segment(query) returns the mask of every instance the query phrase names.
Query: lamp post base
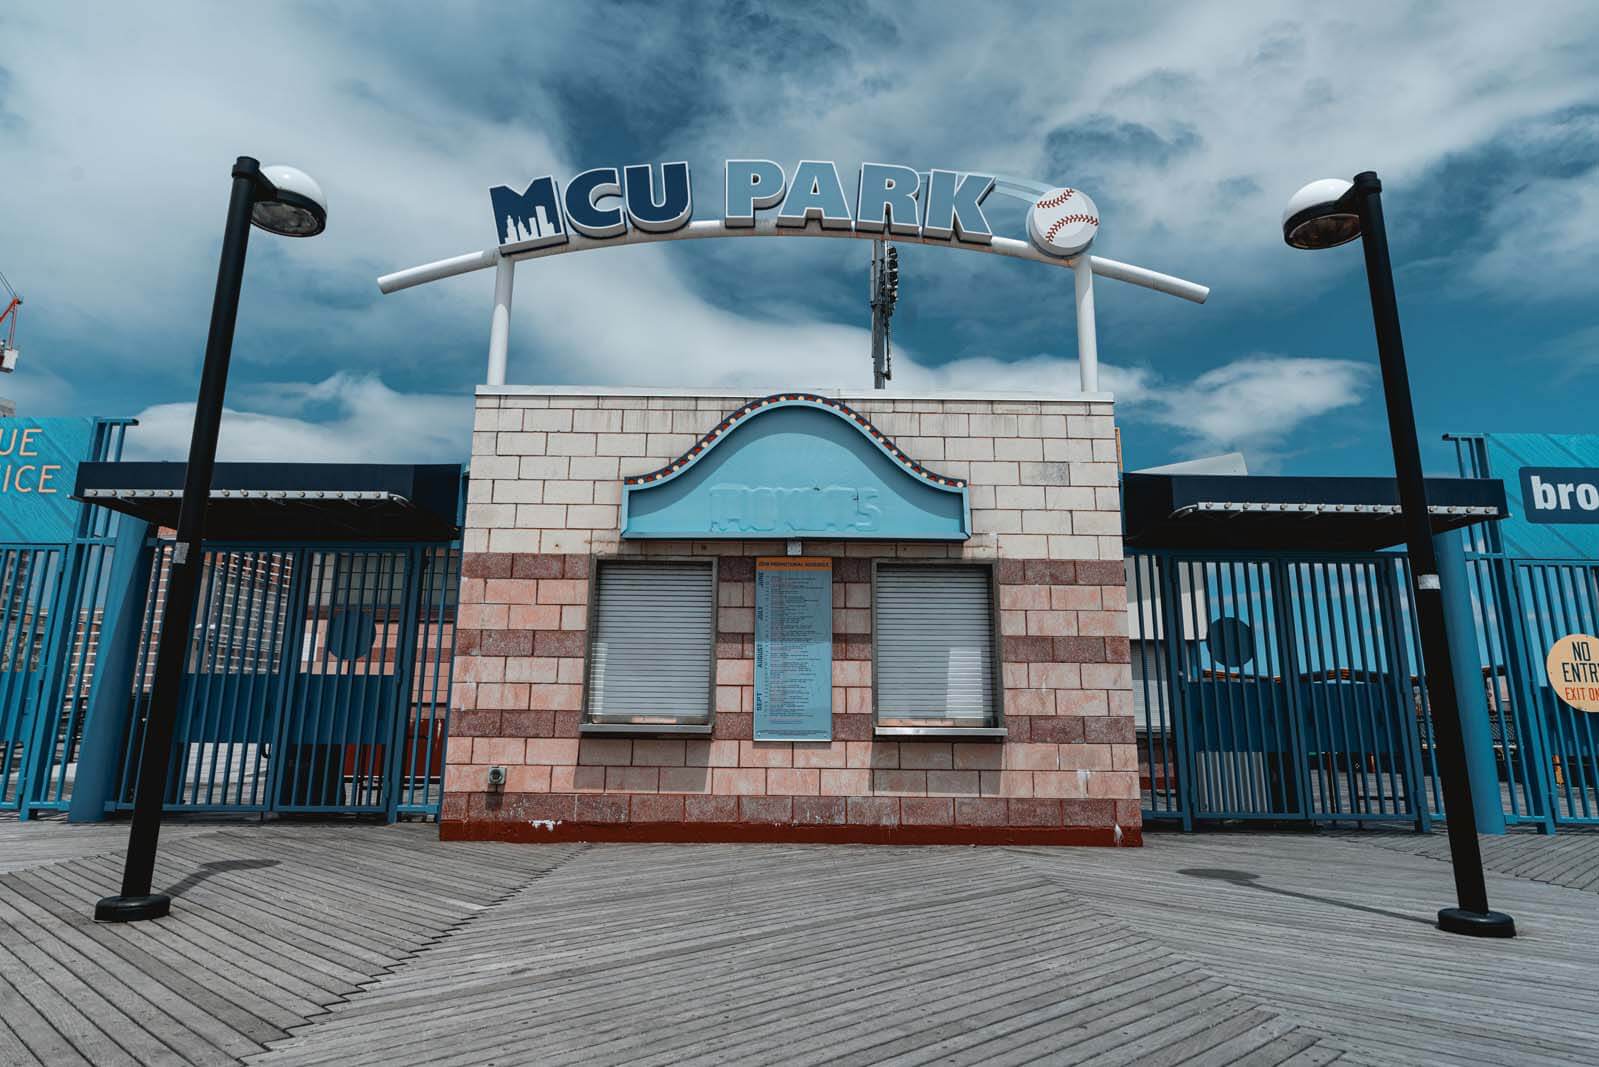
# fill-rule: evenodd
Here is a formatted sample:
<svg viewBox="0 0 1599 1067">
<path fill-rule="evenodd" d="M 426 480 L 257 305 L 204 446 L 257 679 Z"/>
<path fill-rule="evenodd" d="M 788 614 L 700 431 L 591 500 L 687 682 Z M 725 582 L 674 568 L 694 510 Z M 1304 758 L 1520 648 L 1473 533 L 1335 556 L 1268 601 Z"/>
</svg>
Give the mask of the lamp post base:
<svg viewBox="0 0 1599 1067">
<path fill-rule="evenodd" d="M 111 896 L 100 899 L 96 904 L 94 916 L 95 921 L 112 923 L 141 921 L 166 917 L 170 913 L 171 899 L 169 895 L 156 893 L 138 896 Z"/>
<path fill-rule="evenodd" d="M 1447 932 L 1477 937 L 1492 938 L 1511 938 L 1517 936 L 1512 916 L 1496 911 L 1477 912 L 1459 908 L 1445 908 L 1438 912 L 1438 927 Z"/>
</svg>

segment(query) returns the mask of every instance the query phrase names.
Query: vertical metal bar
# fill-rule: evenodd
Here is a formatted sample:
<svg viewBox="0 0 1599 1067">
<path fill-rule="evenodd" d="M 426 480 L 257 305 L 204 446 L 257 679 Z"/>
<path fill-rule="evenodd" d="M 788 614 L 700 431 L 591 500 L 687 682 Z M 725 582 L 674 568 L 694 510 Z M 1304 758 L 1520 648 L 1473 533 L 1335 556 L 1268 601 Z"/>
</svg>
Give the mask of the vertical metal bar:
<svg viewBox="0 0 1599 1067">
<path fill-rule="evenodd" d="M 425 563 L 427 557 L 425 548 L 414 545 L 409 547 L 402 558 L 404 583 L 399 614 L 396 651 L 390 697 L 389 725 L 384 742 L 381 772 L 382 791 L 379 799 L 384 804 L 386 822 L 397 821 L 403 782 L 408 780 L 406 763 L 415 745 L 407 741 L 412 733 L 419 638 L 424 625 L 422 604 L 424 584 L 430 575 Z"/>
<path fill-rule="evenodd" d="M 131 802 L 135 785 L 134 770 L 138 763 L 144 731 L 144 724 L 148 711 L 148 678 L 162 613 L 160 609 L 166 571 L 166 543 L 152 533 L 152 559 L 143 615 L 131 695 L 132 704 L 123 756 L 114 802 L 118 810 L 123 809 Z"/>
<path fill-rule="evenodd" d="M 1271 563 L 1271 639 L 1277 649 L 1273 665 L 1275 675 L 1281 678 L 1281 696 L 1284 702 L 1283 711 L 1284 744 L 1287 750 L 1289 766 L 1280 774 L 1293 774 L 1294 814 L 1309 820 L 1314 812 L 1311 767 L 1299 681 L 1300 637 L 1296 629 L 1295 604 L 1300 603 L 1298 579 L 1299 562 L 1279 559 Z"/>
<path fill-rule="evenodd" d="M 265 683 L 263 678 L 261 641 L 265 640 L 270 648 L 273 621 L 266 609 L 269 592 L 271 552 L 258 550 L 250 553 L 250 574 L 247 588 L 246 637 L 239 654 L 242 693 L 240 698 L 243 726 L 236 719 L 233 732 L 238 748 L 238 776 L 233 790 L 235 803 L 243 807 L 246 782 L 255 783 L 259 776 L 258 766 L 260 743 L 265 717 Z"/>
<path fill-rule="evenodd" d="M 256 670 L 261 678 L 260 719 L 254 731 L 254 754 L 249 782 L 249 805 L 265 810 L 271 810 L 273 765 L 279 761 L 268 757 L 277 755 L 281 705 L 288 668 L 283 661 L 283 649 L 290 643 L 286 631 L 286 614 L 291 598 L 291 591 L 297 572 L 292 565 L 293 553 L 275 548 L 263 554 L 265 589 L 263 593 L 263 641 L 256 653 Z"/>
<path fill-rule="evenodd" d="M 1390 639 L 1383 623 L 1382 601 L 1379 588 L 1381 560 L 1371 558 L 1363 567 L 1363 612 L 1369 623 L 1368 630 L 1373 659 L 1368 684 L 1370 703 L 1374 710 L 1374 730 L 1382 750 L 1379 780 L 1384 789 L 1381 813 L 1390 817 L 1408 814 L 1403 808 L 1403 787 L 1400 760 L 1405 750 L 1400 732 L 1400 708 L 1389 705 L 1386 695 L 1387 687 L 1379 680 L 1389 678 L 1394 660 Z"/>
<path fill-rule="evenodd" d="M 285 796 L 285 778 L 292 733 L 291 719 L 297 721 L 304 713 L 303 702 L 297 699 L 302 651 L 305 642 L 304 605 L 311 595 L 311 550 L 299 548 L 289 553 L 290 566 L 283 614 L 284 638 L 275 653 L 275 687 L 268 735 L 273 739 L 263 804 L 268 811 L 281 810 Z M 293 782 L 290 778 L 286 787 L 292 794 Z"/>
<path fill-rule="evenodd" d="M 355 553 L 339 551 L 336 569 L 343 574 L 344 587 L 335 606 L 330 602 L 324 633 L 324 673 L 331 673 L 334 691 L 329 718 L 330 731 L 318 735 L 319 745 L 326 736 L 325 757 L 333 762 L 333 766 L 321 768 L 327 782 L 337 778 L 339 799 L 344 799 L 343 778 L 344 744 L 349 735 L 349 720 L 356 687 L 354 679 L 362 665 L 358 657 L 347 660 L 333 654 L 333 620 L 339 609 L 347 612 L 360 601 L 359 583 L 365 582 L 367 557 Z M 326 805 L 326 797 L 321 797 L 322 802 L 318 807 Z"/>
<path fill-rule="evenodd" d="M 42 638 L 41 653 L 42 668 L 34 692 L 35 712 L 28 748 L 23 761 L 23 780 L 19 783 L 20 819 L 27 820 L 37 799 L 54 753 L 67 662 L 71 650 L 83 546 L 75 541 L 65 546 L 54 572 L 55 583 L 48 597 L 41 595 L 35 603 L 48 603 L 48 615 L 41 620 L 36 640 Z"/>
<path fill-rule="evenodd" d="M 381 794 L 374 795 L 384 780 L 383 776 L 374 772 L 383 715 L 391 682 L 390 643 L 393 639 L 395 607 L 392 596 L 393 587 L 401 557 L 397 553 L 385 552 L 377 557 L 378 579 L 374 584 L 372 611 L 375 624 L 380 606 L 384 615 L 380 634 L 374 625 L 375 641 L 365 667 L 368 677 L 361 703 L 359 727 L 356 736 L 354 777 L 355 802 L 364 807 L 374 806 L 382 800 Z M 375 677 L 377 685 L 370 684 Z"/>
<path fill-rule="evenodd" d="M 168 804 L 183 804 L 186 793 L 190 805 L 199 804 L 206 750 L 210 748 L 211 764 L 215 763 L 215 742 L 206 740 L 216 735 L 215 717 L 219 704 L 215 693 L 217 650 L 216 643 L 223 631 L 218 619 L 226 598 L 226 552 L 203 548 L 200 583 L 186 657 L 187 694 L 181 686 L 178 693 L 172 748 L 176 764 L 169 778 Z"/>
<path fill-rule="evenodd" d="M 1429 801 L 1421 737 L 1411 681 L 1410 654 L 1402 618 L 1400 602 L 1405 587 L 1397 580 L 1401 564 L 1397 557 L 1385 556 L 1378 570 L 1384 625 L 1388 635 L 1392 658 L 1389 676 L 1389 688 L 1399 716 L 1400 732 L 1404 743 L 1406 797 L 1418 832 L 1427 832 L 1431 825 L 1431 805 Z"/>
<path fill-rule="evenodd" d="M 434 653 L 434 681 L 431 693 L 430 724 L 428 739 L 428 756 L 424 766 L 424 801 L 435 818 L 440 818 L 443 792 L 442 769 L 446 762 L 451 709 L 453 704 L 453 678 L 455 617 L 450 608 L 450 599 L 458 594 L 462 554 L 458 544 L 439 551 L 445 565 L 437 593 L 438 600 L 437 635 Z M 436 785 L 433 779 L 434 751 L 441 770 Z M 442 697 L 439 686 L 442 674 Z"/>
<path fill-rule="evenodd" d="M 1595 819 L 1594 806 L 1590 798 L 1590 778 L 1587 766 L 1595 754 L 1592 744 L 1584 744 L 1585 736 L 1590 742 L 1589 717 L 1561 704 L 1557 696 L 1556 705 L 1560 717 L 1569 725 L 1571 742 L 1566 777 L 1572 785 L 1576 802 L 1576 816 L 1586 823 Z M 1573 632 L 1592 632 L 1592 616 L 1587 607 L 1585 568 L 1578 564 L 1567 564 L 1557 567 L 1562 605 L 1561 614 L 1563 625 L 1559 634 L 1553 635 L 1555 639 Z"/>
<path fill-rule="evenodd" d="M 313 791 L 320 783 L 317 773 L 324 779 L 327 775 L 325 746 L 335 736 L 342 690 L 340 666 L 332 655 L 332 616 L 343 601 L 340 585 L 351 580 L 351 565 L 344 553 L 336 550 L 323 553 L 324 573 L 332 566 L 327 604 L 322 603 L 321 585 L 317 593 L 317 602 L 312 606 L 313 632 L 317 635 L 313 644 L 313 675 L 318 693 L 314 725 L 310 733 L 310 773 L 300 805 L 309 808 L 320 798 Z"/>
<path fill-rule="evenodd" d="M 1595 806 L 1599 806 L 1599 783 L 1595 782 L 1594 773 L 1599 764 L 1599 741 L 1595 732 L 1595 716 L 1590 713 L 1578 717 L 1582 746 L 1580 763 L 1582 768 L 1585 817 L 1593 820 Z M 1575 585 L 1579 576 L 1583 579 L 1581 605 L 1582 614 L 1580 630 L 1590 634 L 1599 628 L 1599 567 L 1591 565 L 1573 565 Z"/>
<path fill-rule="evenodd" d="M 1350 603 L 1347 595 L 1350 582 L 1347 563 L 1340 562 L 1334 566 L 1336 589 L 1334 593 L 1339 631 L 1342 637 L 1343 659 L 1348 666 L 1340 669 L 1350 671 L 1350 684 L 1340 686 L 1340 694 L 1346 699 L 1341 726 L 1344 754 L 1350 768 L 1351 812 L 1358 819 L 1368 805 L 1370 791 L 1363 756 L 1364 737 L 1360 722 L 1359 695 L 1354 689 L 1356 646 L 1350 622 Z M 1359 793 L 1355 795 L 1357 781 Z"/>
<path fill-rule="evenodd" d="M 1157 778 L 1163 769 L 1158 766 L 1154 754 L 1155 730 L 1153 726 L 1150 701 L 1149 668 L 1144 651 L 1145 646 L 1142 565 L 1145 558 L 1135 552 L 1125 554 L 1126 565 L 1132 578 L 1130 640 L 1139 660 L 1138 682 L 1143 700 L 1145 734 L 1143 745 L 1150 772 L 1148 790 L 1140 789 L 1145 798 L 1144 808 L 1146 815 L 1153 816 L 1159 812 Z"/>
<path fill-rule="evenodd" d="M 1568 765 L 1575 750 L 1567 740 L 1566 719 L 1558 698 L 1551 688 L 1546 702 L 1545 720 L 1551 724 L 1554 737 L 1552 752 L 1560 761 L 1562 773 L 1556 784 L 1556 795 L 1562 804 L 1557 816 L 1574 822 L 1577 815 L 1576 797 L 1573 790 L 1573 776 Z M 1549 648 L 1555 638 L 1558 579 L 1551 574 L 1555 568 L 1551 565 L 1540 564 L 1528 572 L 1537 575 L 1538 581 L 1535 594 L 1537 609 L 1535 613 L 1539 637 L 1534 647 L 1540 650 Z M 1566 624 L 1563 610 L 1558 625 L 1564 628 Z"/>
<path fill-rule="evenodd" d="M 1388 813 L 1387 791 L 1392 781 L 1386 784 L 1383 768 L 1383 734 L 1377 689 L 1369 682 L 1377 668 L 1377 655 L 1373 639 L 1366 585 L 1368 576 L 1367 565 L 1361 562 L 1351 564 L 1351 601 L 1349 607 L 1357 649 L 1361 680 L 1356 692 L 1358 696 L 1359 732 L 1362 748 L 1362 764 L 1371 766 L 1368 775 L 1375 792 L 1375 796 L 1368 796 L 1364 814 L 1380 816 Z"/>
<path fill-rule="evenodd" d="M 230 754 L 223 739 L 228 732 L 224 725 L 224 716 L 232 718 L 234 705 L 230 683 L 233 674 L 229 660 L 235 635 L 238 573 L 237 553 L 223 549 L 209 552 L 211 588 L 205 617 L 207 621 L 203 639 L 208 655 L 201 661 L 200 672 L 205 680 L 204 696 L 199 708 L 201 750 L 207 757 L 195 767 L 194 803 L 199 804 L 203 784 L 204 806 L 212 805 L 219 761 L 224 763 L 223 777 L 225 794 L 227 777 L 225 762 Z"/>
<path fill-rule="evenodd" d="M 1165 813 L 1182 815 L 1185 809 L 1181 796 L 1181 784 L 1187 779 L 1178 767 L 1175 679 L 1172 667 L 1175 645 L 1180 641 L 1182 621 L 1179 615 L 1169 614 L 1159 556 L 1147 554 L 1142 557 L 1140 579 L 1147 588 L 1150 609 L 1147 625 L 1140 607 L 1140 629 L 1146 629 L 1143 651 L 1145 674 L 1146 711 L 1153 706 L 1160 722 L 1159 760 L 1162 771 L 1162 797 Z M 1152 769 L 1155 764 L 1154 732 L 1150 732 L 1150 758 Z M 1149 684 L 1147 676 L 1152 668 L 1155 672 L 1154 685 Z M 1171 635 L 1175 625 L 1176 637 Z"/>
<path fill-rule="evenodd" d="M 1474 532 L 1467 537 L 1466 568 L 1470 577 L 1471 591 L 1481 624 L 1481 649 L 1487 661 L 1485 684 L 1489 699 L 1491 729 L 1496 725 L 1500 741 L 1496 761 L 1504 772 L 1510 810 L 1507 817 L 1512 824 L 1523 821 L 1527 797 L 1523 796 L 1525 779 L 1520 762 L 1523 756 L 1523 741 L 1507 713 L 1508 702 L 1501 689 L 1500 678 L 1502 672 L 1508 689 L 1510 669 L 1501 630 L 1505 623 L 1502 604 L 1492 583 L 1492 561 L 1474 557 L 1473 552 L 1480 538 Z M 1462 444 L 1456 441 L 1457 452 Z"/>
<path fill-rule="evenodd" d="M 0 796 L 0 808 L 11 808 L 18 799 L 12 796 L 8 785 L 13 779 L 13 768 L 19 770 L 24 753 L 22 743 L 25 703 L 17 696 L 26 687 L 22 681 L 27 671 L 26 662 L 18 659 L 23 632 L 23 606 L 27 601 L 27 587 L 23 580 L 25 549 L 0 549 L 0 628 L 0 683 L 0 721 L 6 728 L 0 739 Z M 15 777 L 19 784 L 23 777 L 20 773 Z"/>
<path fill-rule="evenodd" d="M 1237 803 L 1241 809 L 1253 814 L 1266 814 L 1270 798 L 1261 795 L 1265 783 L 1262 771 L 1265 761 L 1267 740 L 1258 707 L 1252 711 L 1250 704 L 1251 688 L 1242 661 L 1242 649 L 1237 645 L 1237 627 L 1226 627 L 1220 642 L 1230 663 L 1225 664 L 1230 691 L 1236 691 L 1235 716 L 1246 737 L 1259 736 L 1258 755 L 1253 741 L 1240 748 L 1240 756 L 1235 763 L 1235 784 Z M 1244 622 L 1248 601 L 1248 579 L 1253 562 L 1231 561 L 1225 565 L 1231 617 Z M 1243 577 L 1244 595 L 1240 596 L 1239 585 L 1240 573 Z M 1238 674 L 1235 682 L 1232 677 L 1235 669 Z M 1255 725 L 1262 728 L 1256 736 Z"/>
<path fill-rule="evenodd" d="M 1077 256 L 1073 263 L 1080 384 L 1082 391 L 1089 394 L 1099 392 L 1097 340 L 1091 259 L 1085 252 Z"/>
<path fill-rule="evenodd" d="M 1302 610 L 1306 615 L 1307 647 L 1314 648 L 1314 659 L 1308 662 L 1306 689 L 1311 699 L 1309 714 L 1311 740 L 1307 750 L 1316 753 L 1321 789 L 1319 814 L 1331 818 L 1343 811 L 1343 785 L 1333 741 L 1335 709 L 1335 697 L 1342 698 L 1331 681 L 1331 666 L 1337 659 L 1335 643 L 1331 637 L 1329 609 L 1326 595 L 1328 562 L 1321 560 L 1305 564 Z"/>
<path fill-rule="evenodd" d="M 1199 646 L 1198 601 L 1201 593 L 1195 585 L 1204 585 L 1208 597 L 1208 584 L 1201 562 L 1185 558 L 1181 561 L 1178 607 L 1181 615 L 1182 605 L 1181 590 L 1188 591 L 1187 613 L 1192 629 L 1195 639 L 1191 645 L 1185 635 L 1180 638 L 1185 659 L 1190 668 L 1184 694 L 1189 698 L 1189 741 L 1193 755 L 1196 817 L 1218 813 L 1222 810 L 1215 780 L 1217 776 L 1208 739 L 1213 730 L 1212 711 L 1209 689 L 1214 680 L 1206 680 Z"/>
<path fill-rule="evenodd" d="M 1165 636 L 1161 644 L 1164 657 L 1172 709 L 1173 738 L 1176 749 L 1176 794 L 1183 832 L 1192 832 L 1198 795 L 1195 764 L 1193 757 L 1190 703 L 1186 682 L 1183 620 L 1177 562 L 1171 554 L 1152 554 L 1151 559 L 1159 561 L 1152 576 L 1159 584 L 1160 618 Z"/>
<path fill-rule="evenodd" d="M 1531 801 L 1537 805 L 1541 832 L 1552 835 L 1556 830 L 1556 807 L 1551 746 L 1542 709 L 1539 680 L 1543 675 L 1543 664 L 1534 662 L 1535 653 L 1529 642 L 1534 626 L 1530 618 L 1524 564 L 1500 556 L 1495 563 L 1503 589 L 1505 632 L 1510 670 L 1509 685 L 1512 689 L 1517 726 L 1518 750 L 1526 745 L 1527 787 L 1535 793 Z"/>
<path fill-rule="evenodd" d="M 1443 815 L 1442 786 L 1437 757 L 1437 741 L 1434 729 L 1427 665 L 1420 637 L 1419 622 L 1412 590 L 1414 586 L 1411 561 L 1407 555 L 1400 557 L 1401 574 L 1398 580 L 1402 581 L 1404 596 L 1401 602 L 1405 610 L 1406 634 L 1415 676 L 1414 701 L 1419 693 L 1419 722 L 1423 746 L 1423 767 L 1427 776 L 1428 798 L 1431 809 L 1430 814 L 1436 817 Z"/>
<path fill-rule="evenodd" d="M 1242 647 L 1242 631 L 1236 629 L 1229 639 L 1237 646 L 1231 656 L 1238 664 L 1240 690 L 1247 723 L 1252 730 L 1257 727 L 1261 742 L 1258 757 L 1254 754 L 1249 762 L 1248 793 L 1251 807 L 1262 812 L 1283 814 L 1287 790 L 1281 788 L 1282 760 L 1276 753 L 1283 740 L 1276 729 L 1280 708 L 1268 690 L 1272 675 L 1269 657 L 1263 665 L 1258 649 Z M 1235 616 L 1252 628 L 1263 625 L 1263 619 L 1269 619 L 1269 608 L 1263 595 L 1263 579 L 1259 569 L 1267 565 L 1252 559 L 1236 565 L 1231 578 L 1236 604 Z M 1274 798 L 1272 786 L 1274 777 L 1280 786 Z M 1275 755 L 1279 765 L 1275 770 L 1271 764 Z"/>
</svg>

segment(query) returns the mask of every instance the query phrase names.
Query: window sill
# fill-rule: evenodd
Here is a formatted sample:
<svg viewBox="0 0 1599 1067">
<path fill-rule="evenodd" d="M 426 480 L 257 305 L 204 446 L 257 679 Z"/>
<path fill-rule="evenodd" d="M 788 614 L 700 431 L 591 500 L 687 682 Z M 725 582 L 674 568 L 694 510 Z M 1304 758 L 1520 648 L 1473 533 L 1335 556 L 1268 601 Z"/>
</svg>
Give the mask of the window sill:
<svg viewBox="0 0 1599 1067">
<path fill-rule="evenodd" d="M 676 724 L 656 723 L 600 723 L 584 722 L 579 725 L 580 735 L 624 736 L 637 737 L 710 737 L 714 727 L 709 723 Z"/>
<path fill-rule="evenodd" d="M 1008 733 L 1004 727 L 900 726 L 874 726 L 874 736 L 884 738 L 951 738 L 975 741 L 1003 742 Z"/>
</svg>

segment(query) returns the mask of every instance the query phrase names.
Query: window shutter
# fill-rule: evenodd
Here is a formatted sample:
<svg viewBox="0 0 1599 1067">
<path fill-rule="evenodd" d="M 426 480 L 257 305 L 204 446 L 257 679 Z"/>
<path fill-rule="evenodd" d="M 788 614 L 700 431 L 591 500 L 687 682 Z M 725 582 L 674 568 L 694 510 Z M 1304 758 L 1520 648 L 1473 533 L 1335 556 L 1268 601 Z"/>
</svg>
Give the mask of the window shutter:
<svg viewBox="0 0 1599 1067">
<path fill-rule="evenodd" d="M 588 671 L 588 714 L 593 721 L 671 720 L 682 722 L 705 722 L 709 717 L 715 629 L 715 599 L 713 567 L 708 563 L 601 564 L 598 572 Z"/>
<path fill-rule="evenodd" d="M 995 666 L 990 571 L 982 566 L 915 566 L 881 565 L 877 568 L 874 619 L 876 650 L 876 704 L 878 721 L 898 719 L 956 720 L 959 725 L 986 726 L 995 725 Z"/>
</svg>

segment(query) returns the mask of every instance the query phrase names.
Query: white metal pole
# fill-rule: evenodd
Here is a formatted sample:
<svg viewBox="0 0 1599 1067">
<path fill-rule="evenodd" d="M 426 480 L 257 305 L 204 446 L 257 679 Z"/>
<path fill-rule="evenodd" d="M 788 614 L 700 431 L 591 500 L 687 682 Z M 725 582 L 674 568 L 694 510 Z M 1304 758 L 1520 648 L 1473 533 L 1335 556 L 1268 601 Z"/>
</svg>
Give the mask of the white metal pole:
<svg viewBox="0 0 1599 1067">
<path fill-rule="evenodd" d="M 497 260 L 494 303 L 491 325 L 486 385 L 505 385 L 507 371 L 510 315 L 514 285 L 515 261 L 500 255 Z"/>
<path fill-rule="evenodd" d="M 1085 393 L 1098 393 L 1098 362 L 1093 291 L 1093 269 L 1091 259 L 1085 252 L 1077 256 L 1073 264 L 1076 300 L 1077 343 L 1080 368 L 1080 388 Z"/>
</svg>

